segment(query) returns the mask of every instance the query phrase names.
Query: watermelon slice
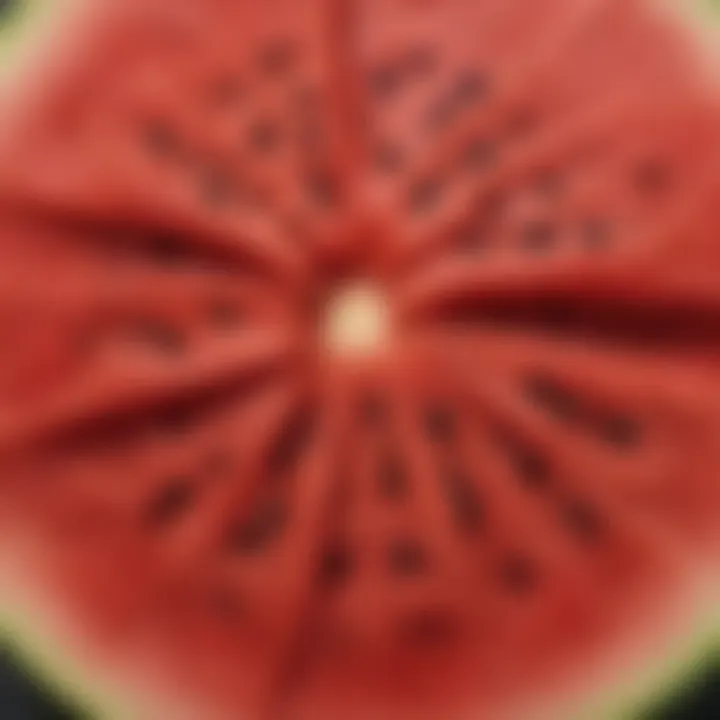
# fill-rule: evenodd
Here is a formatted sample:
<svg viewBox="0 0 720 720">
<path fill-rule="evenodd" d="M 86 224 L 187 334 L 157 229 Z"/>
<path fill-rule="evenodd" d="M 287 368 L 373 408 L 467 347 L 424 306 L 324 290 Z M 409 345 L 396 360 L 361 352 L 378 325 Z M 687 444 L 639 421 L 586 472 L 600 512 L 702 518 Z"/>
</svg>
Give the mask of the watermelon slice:
<svg viewBox="0 0 720 720">
<path fill-rule="evenodd" d="M 76 0 L 49 6 L 42 38 L 5 78 L 0 133 L 0 599 L 20 643 L 44 647 L 54 674 L 91 691 L 103 712 L 126 718 L 337 720 L 527 720 L 609 712 L 604 700 L 651 681 L 716 635 L 720 549 L 720 252 L 720 101 L 714 48 L 659 2 L 626 0 Z"/>
</svg>

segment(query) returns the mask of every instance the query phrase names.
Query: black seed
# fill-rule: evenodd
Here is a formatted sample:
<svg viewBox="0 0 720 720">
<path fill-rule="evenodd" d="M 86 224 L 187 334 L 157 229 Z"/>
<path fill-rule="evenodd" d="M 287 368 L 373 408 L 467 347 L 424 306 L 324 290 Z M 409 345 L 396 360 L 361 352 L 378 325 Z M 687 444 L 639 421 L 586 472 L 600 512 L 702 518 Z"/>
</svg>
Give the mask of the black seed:
<svg viewBox="0 0 720 720">
<path fill-rule="evenodd" d="M 286 74 L 296 64 L 298 57 L 298 49 L 291 39 L 281 39 L 273 42 L 265 47 L 262 51 L 259 59 L 259 63 L 262 70 L 269 75 L 278 76 Z"/>
<path fill-rule="evenodd" d="M 450 123 L 453 117 L 454 109 L 444 96 L 432 104 L 427 111 L 425 118 L 425 125 L 427 130 L 431 132 L 436 132 L 440 131 Z"/>
<path fill-rule="evenodd" d="M 336 587 L 347 582 L 350 577 L 353 573 L 355 568 L 355 559 L 354 555 L 348 546 L 344 544 L 331 546 L 324 554 L 321 569 L 321 580 L 324 584 Z"/>
<path fill-rule="evenodd" d="M 458 113 L 479 102 L 484 100 L 489 90 L 489 82 L 482 74 L 474 71 L 466 71 L 459 75 L 454 85 L 431 105 L 426 115 L 425 122 L 427 129 L 434 132 L 442 129 L 454 120 Z"/>
<path fill-rule="evenodd" d="M 639 191 L 648 195 L 656 195 L 666 191 L 670 186 L 672 179 L 672 174 L 670 169 L 662 160 L 656 159 L 646 159 L 637 165 L 634 171 L 634 182 Z"/>
<path fill-rule="evenodd" d="M 530 484 L 537 486 L 545 484 L 549 476 L 549 469 L 546 460 L 538 453 L 527 448 L 519 451 L 516 457 L 517 463 L 517 468 L 522 477 Z"/>
<path fill-rule="evenodd" d="M 407 55 L 405 62 L 407 70 L 413 77 L 423 78 L 428 76 L 434 72 L 438 66 L 438 56 L 433 48 L 426 46 L 419 46 L 412 49 Z"/>
<path fill-rule="evenodd" d="M 288 510 L 284 502 L 274 500 L 261 503 L 249 520 L 242 524 L 233 528 L 228 539 L 228 543 L 231 550 L 240 552 L 244 554 L 256 554 L 264 551 L 281 536 L 287 525 L 289 518 Z"/>
<path fill-rule="evenodd" d="M 494 167 L 497 163 L 499 154 L 496 144 L 491 140 L 479 138 L 471 141 L 465 149 L 463 156 L 463 163 L 468 169 L 475 170 L 483 170 Z"/>
<path fill-rule="evenodd" d="M 399 627 L 400 639 L 413 645 L 424 647 L 431 647 L 440 645 L 452 640 L 458 634 L 458 624 L 454 617 L 447 611 L 439 609 L 428 609 L 421 611 L 416 611 L 402 621 Z"/>
<path fill-rule="evenodd" d="M 231 588 L 225 587 L 215 587 L 210 593 L 208 599 L 208 603 L 211 610 L 219 616 L 225 619 L 235 618 L 245 609 L 243 600 Z"/>
<path fill-rule="evenodd" d="M 241 99 L 243 94 L 243 86 L 241 81 L 238 77 L 230 76 L 225 76 L 218 79 L 213 86 L 211 90 L 211 99 L 213 103 L 219 106 L 227 106 L 235 103 Z"/>
<path fill-rule="evenodd" d="M 174 521 L 190 507 L 195 497 L 194 489 L 191 478 L 184 476 L 178 476 L 170 479 L 156 498 L 152 501 L 146 516 L 146 522 L 150 527 L 164 526 Z"/>
<path fill-rule="evenodd" d="M 202 174 L 201 181 L 201 191 L 203 199 L 209 204 L 215 206 L 225 205 L 230 201 L 232 194 L 232 181 L 229 175 L 225 172 L 219 169 L 208 169 Z"/>
<path fill-rule="evenodd" d="M 505 448 L 513 466 L 522 481 L 529 487 L 536 489 L 546 486 L 550 477 L 550 470 L 547 460 L 539 452 L 520 441 L 507 436 L 501 435 L 499 439 Z"/>
<path fill-rule="evenodd" d="M 563 186 L 563 180 L 560 172 L 550 167 L 544 167 L 538 173 L 535 182 L 535 186 L 540 194 L 548 198 L 556 198 L 562 192 Z"/>
<path fill-rule="evenodd" d="M 553 245 L 556 239 L 556 228 L 550 221 L 536 220 L 527 223 L 524 227 L 522 233 L 523 244 L 526 249 L 538 253 L 548 251 Z"/>
<path fill-rule="evenodd" d="M 162 158 L 170 158 L 179 155 L 180 147 L 180 143 L 174 130 L 167 124 L 161 121 L 152 121 L 147 124 L 144 129 L 144 137 L 146 148 L 155 155 Z"/>
<path fill-rule="evenodd" d="M 242 313 L 240 308 L 234 303 L 230 301 L 218 300 L 211 303 L 208 309 L 208 315 L 211 322 L 214 326 L 222 328 L 233 328 L 238 326 L 242 320 Z"/>
<path fill-rule="evenodd" d="M 336 179 L 330 171 L 326 170 L 316 170 L 307 175 L 305 180 L 305 184 L 308 195 L 317 205 L 327 208 L 336 206 L 340 200 L 340 190 Z"/>
<path fill-rule="evenodd" d="M 391 571 L 396 575 L 403 577 L 410 577 L 417 576 L 426 572 L 429 568 L 429 558 L 424 548 L 416 540 L 404 538 L 393 543 L 389 550 L 389 562 Z"/>
<path fill-rule="evenodd" d="M 465 226 L 458 231 L 455 237 L 455 248 L 461 252 L 477 254 L 484 250 L 486 250 L 490 247 L 489 234 L 485 228 L 480 224 L 476 222 L 469 226 Z"/>
<path fill-rule="evenodd" d="M 570 390 L 550 377 L 542 374 L 535 374 L 526 378 L 523 384 L 525 393 L 529 399 L 558 418 L 565 422 L 574 423 L 579 421 L 583 411 L 580 399 Z"/>
<path fill-rule="evenodd" d="M 186 248 L 181 245 L 178 241 L 170 237 L 155 237 L 150 240 L 144 248 L 147 256 L 153 264 L 166 267 L 176 267 L 187 263 L 189 259 L 189 254 Z"/>
<path fill-rule="evenodd" d="M 316 418 L 306 409 L 302 409 L 293 415 L 282 430 L 271 450 L 268 459 L 268 468 L 272 476 L 283 476 L 295 469 L 299 463 L 304 451 L 310 446 L 316 427 Z"/>
<path fill-rule="evenodd" d="M 490 85 L 488 77 L 478 71 L 472 70 L 465 70 L 458 78 L 452 93 L 452 100 L 456 107 L 465 107 L 483 101 L 489 93 Z"/>
<path fill-rule="evenodd" d="M 388 99 L 398 92 L 400 88 L 402 80 L 400 69 L 389 66 L 383 66 L 372 71 L 369 78 L 370 87 L 374 94 L 381 99 Z"/>
<path fill-rule="evenodd" d="M 527 108 L 516 110 L 509 118 L 507 122 L 507 134 L 511 137 L 519 139 L 525 138 L 537 128 L 538 120 L 534 112 Z"/>
<path fill-rule="evenodd" d="M 383 143 L 376 147 L 375 154 L 375 163 L 378 169 L 389 173 L 396 172 L 401 169 L 404 163 L 404 157 L 402 151 L 398 146 L 387 143 Z"/>
<path fill-rule="evenodd" d="M 187 340 L 183 332 L 177 328 L 165 323 L 161 320 L 147 319 L 138 322 L 132 333 L 134 340 L 141 344 L 151 347 L 155 350 L 166 355 L 181 355 L 187 348 Z"/>
<path fill-rule="evenodd" d="M 462 531 L 473 534 L 480 530 L 484 522 L 485 517 L 484 508 L 477 488 L 471 479 L 464 473 L 457 470 L 451 470 L 445 473 L 444 481 L 445 489 L 455 522 Z"/>
<path fill-rule="evenodd" d="M 602 519 L 598 513 L 592 506 L 585 502 L 581 501 L 571 501 L 563 506 L 562 513 L 563 521 L 570 531 L 581 541 L 587 543 L 591 543 L 595 542 L 601 538 L 604 528 Z"/>
<path fill-rule="evenodd" d="M 456 429 L 456 418 L 454 412 L 448 408 L 435 404 L 425 410 L 425 426 L 428 436 L 433 440 L 444 442 L 450 441 L 454 438 Z"/>
<path fill-rule="evenodd" d="M 442 191 L 442 186 L 439 180 L 435 178 L 427 178 L 418 182 L 411 188 L 410 195 L 410 202 L 412 210 L 417 213 L 429 211 L 440 202 Z"/>
<path fill-rule="evenodd" d="M 397 500 L 405 496 L 408 490 L 408 477 L 406 469 L 397 453 L 393 450 L 389 449 L 385 449 L 380 456 L 380 462 L 378 470 L 379 474 L 379 486 L 382 496 L 390 500 Z"/>
<path fill-rule="evenodd" d="M 172 436 L 181 436 L 186 434 L 192 429 L 196 422 L 197 418 L 197 414 L 190 408 L 184 405 L 175 405 L 162 410 L 153 416 L 154 424 L 160 432 Z"/>
<path fill-rule="evenodd" d="M 640 443 L 642 434 L 639 423 L 630 417 L 622 415 L 615 415 L 604 418 L 600 426 L 600 435 L 606 442 L 620 448 L 632 448 Z"/>
<path fill-rule="evenodd" d="M 279 128 L 272 122 L 268 120 L 260 120 L 251 126 L 250 131 L 250 140 L 255 150 L 263 154 L 269 154 L 276 150 L 280 141 L 280 135 Z"/>
<path fill-rule="evenodd" d="M 500 567 L 500 580 L 505 587 L 514 594 L 521 595 L 527 595 L 535 589 L 539 578 L 538 577 L 537 569 L 530 559 L 522 555 L 516 554 L 512 554 L 503 560 Z"/>
<path fill-rule="evenodd" d="M 606 219 L 600 218 L 587 218 L 582 225 L 582 235 L 584 244 L 588 249 L 593 250 L 601 249 L 607 246 L 610 240 L 612 233 L 612 229 L 610 224 Z"/>
<path fill-rule="evenodd" d="M 478 211 L 482 216 L 494 221 L 498 220 L 507 206 L 507 196 L 502 190 L 494 189 L 486 193 L 479 205 Z"/>
<path fill-rule="evenodd" d="M 362 397 L 360 411 L 364 423 L 370 427 L 377 428 L 382 426 L 388 418 L 388 409 L 386 400 L 378 392 L 368 392 Z"/>
</svg>

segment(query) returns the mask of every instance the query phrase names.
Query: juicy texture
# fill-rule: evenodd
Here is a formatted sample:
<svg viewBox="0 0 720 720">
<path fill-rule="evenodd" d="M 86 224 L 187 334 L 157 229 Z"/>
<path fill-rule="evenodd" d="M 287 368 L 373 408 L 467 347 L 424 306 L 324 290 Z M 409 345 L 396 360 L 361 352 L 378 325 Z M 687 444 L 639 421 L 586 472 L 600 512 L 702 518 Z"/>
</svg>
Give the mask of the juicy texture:
<svg viewBox="0 0 720 720">
<path fill-rule="evenodd" d="M 59 54 L 6 111 L 0 129 L 0 496 L 4 508 L 46 542 L 42 571 L 75 614 L 97 658 L 142 650 L 144 662 L 205 703 L 204 717 L 371 718 L 497 717 L 546 688 L 570 688 L 595 659 L 640 634 L 643 623 L 658 635 L 666 604 L 688 586 L 698 558 L 717 562 L 720 447 L 718 190 L 718 99 L 706 89 L 684 37 L 643 3 L 626 0 L 359 0 L 351 2 L 113 0 L 88 7 Z M 328 294 L 347 278 L 368 277 L 384 288 L 394 319 L 392 338 L 375 357 L 356 362 L 334 358 L 318 342 L 317 324 Z"/>
</svg>

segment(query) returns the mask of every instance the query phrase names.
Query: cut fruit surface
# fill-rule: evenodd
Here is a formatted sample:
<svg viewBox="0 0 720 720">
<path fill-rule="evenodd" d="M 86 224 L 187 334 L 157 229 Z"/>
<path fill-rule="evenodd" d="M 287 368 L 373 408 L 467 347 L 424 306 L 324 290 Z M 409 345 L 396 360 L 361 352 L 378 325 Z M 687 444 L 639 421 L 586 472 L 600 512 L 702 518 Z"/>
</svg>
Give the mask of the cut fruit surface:
<svg viewBox="0 0 720 720">
<path fill-rule="evenodd" d="M 90 0 L 76 3 L 54 42 L 7 91 L 0 126 L 0 568 L 21 566 L 27 587 L 41 586 L 85 665 L 106 668 L 125 694 L 142 693 L 146 716 L 201 720 L 540 720 L 665 653 L 697 607 L 716 604 L 720 539 L 720 94 L 691 38 L 656 2 L 627 0 Z"/>
</svg>

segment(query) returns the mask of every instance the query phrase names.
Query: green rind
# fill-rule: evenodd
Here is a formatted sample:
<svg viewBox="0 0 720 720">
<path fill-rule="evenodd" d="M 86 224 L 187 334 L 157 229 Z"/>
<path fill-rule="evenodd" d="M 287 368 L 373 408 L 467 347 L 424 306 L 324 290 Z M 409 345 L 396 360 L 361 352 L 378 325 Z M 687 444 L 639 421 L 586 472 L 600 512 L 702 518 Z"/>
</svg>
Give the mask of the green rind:
<svg viewBox="0 0 720 720">
<path fill-rule="evenodd" d="M 8 602 L 8 585 L 3 586 L 4 595 L 0 602 L 0 642 L 8 646 L 30 672 L 42 688 L 73 705 L 89 716 L 106 720 L 140 720 L 139 704 L 133 708 L 117 689 L 112 689 L 68 652 L 64 643 L 47 628 L 38 626 L 39 611 L 28 600 Z M 702 675 L 703 669 L 720 658 L 720 609 L 716 605 L 707 617 L 700 618 L 694 632 L 685 637 L 669 660 L 667 655 L 660 664 L 646 673 L 642 680 L 633 677 L 632 687 L 614 687 L 613 697 L 591 702 L 585 710 L 573 712 L 572 720 L 627 720 L 631 718 L 643 718 L 662 703 L 672 702 L 678 695 L 682 695 Z M 43 36 L 43 29 L 52 29 L 55 20 L 54 13 L 66 9 L 68 0 L 25 0 L 0 26 L 0 76 L 18 71 L 22 64 L 22 53 Z M 717 51 L 720 45 L 718 41 L 717 20 L 720 15 L 720 0 L 700 0 L 684 3 L 673 0 L 658 0 L 689 16 L 701 37 L 709 37 L 708 49 Z"/>
</svg>

